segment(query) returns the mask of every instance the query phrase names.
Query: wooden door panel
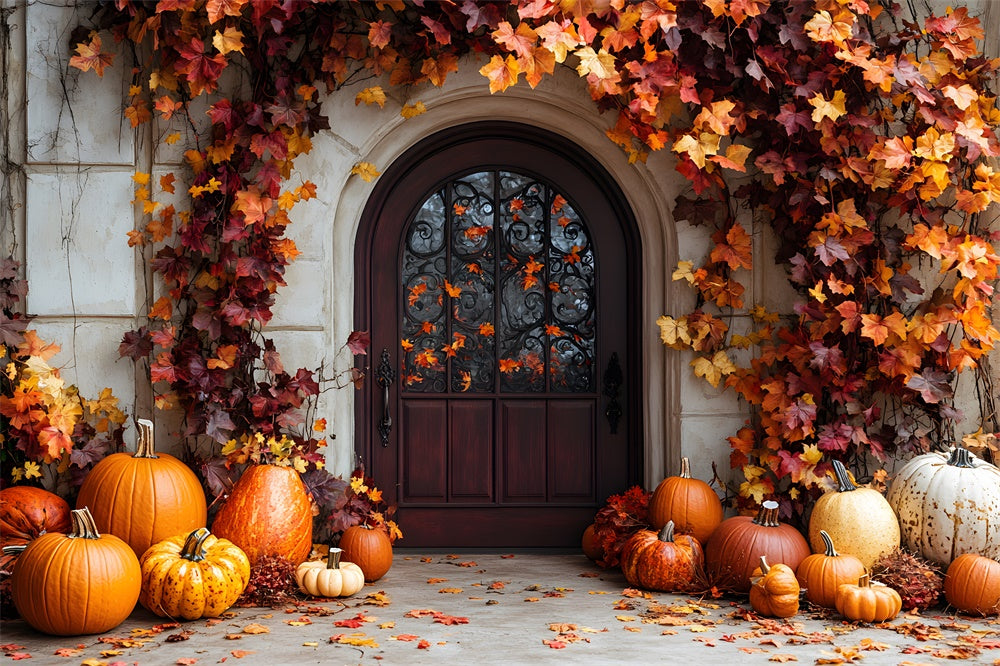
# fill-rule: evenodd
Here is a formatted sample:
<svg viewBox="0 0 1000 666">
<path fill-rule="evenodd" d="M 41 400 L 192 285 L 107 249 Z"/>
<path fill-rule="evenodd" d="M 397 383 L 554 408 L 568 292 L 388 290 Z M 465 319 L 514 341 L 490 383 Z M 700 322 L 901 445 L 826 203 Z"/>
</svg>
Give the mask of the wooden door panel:
<svg viewBox="0 0 1000 666">
<path fill-rule="evenodd" d="M 447 502 L 447 479 L 448 403 L 444 400 L 412 400 L 403 402 L 402 417 L 399 428 L 404 474 L 404 497 L 406 502 Z"/>
<path fill-rule="evenodd" d="M 583 502 L 594 501 L 594 437 L 595 431 L 594 400 L 564 400 L 549 402 L 547 418 L 547 458 L 549 502 Z"/>
<path fill-rule="evenodd" d="M 494 498 L 494 486 L 493 405 L 491 400 L 454 400 L 449 403 L 450 417 L 449 465 L 450 499 L 454 502 L 492 502 Z"/>
<path fill-rule="evenodd" d="M 545 435 L 545 404 L 541 402 L 520 400 L 501 401 L 502 472 L 504 483 L 503 501 L 507 503 L 544 502 L 546 498 Z"/>
</svg>

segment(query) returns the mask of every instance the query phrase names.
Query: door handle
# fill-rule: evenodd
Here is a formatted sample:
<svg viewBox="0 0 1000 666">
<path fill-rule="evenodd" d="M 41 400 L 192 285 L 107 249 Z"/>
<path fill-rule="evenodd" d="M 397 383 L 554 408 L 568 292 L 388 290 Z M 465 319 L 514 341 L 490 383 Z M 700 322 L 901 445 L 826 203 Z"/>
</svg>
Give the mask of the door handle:
<svg viewBox="0 0 1000 666">
<path fill-rule="evenodd" d="M 618 397 L 623 379 L 623 374 L 618 358 L 617 352 L 613 352 L 609 360 L 603 379 L 603 394 L 610 398 L 604 414 L 608 420 L 611 434 L 617 434 L 618 425 L 622 414 L 622 410 Z"/>
<path fill-rule="evenodd" d="M 387 348 L 383 348 L 379 363 L 376 369 L 376 382 L 382 390 L 383 413 L 377 427 L 382 446 L 386 448 L 389 444 L 389 436 L 392 426 L 392 420 L 390 412 L 390 398 L 389 387 L 394 381 L 396 374 L 392 367 L 389 353 Z"/>
</svg>

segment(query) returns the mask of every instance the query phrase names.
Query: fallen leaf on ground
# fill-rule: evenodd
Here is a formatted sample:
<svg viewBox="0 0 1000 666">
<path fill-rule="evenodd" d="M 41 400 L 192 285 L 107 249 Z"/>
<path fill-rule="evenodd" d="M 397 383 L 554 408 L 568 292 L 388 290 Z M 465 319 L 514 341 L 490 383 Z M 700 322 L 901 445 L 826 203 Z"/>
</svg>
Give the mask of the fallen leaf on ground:
<svg viewBox="0 0 1000 666">
<path fill-rule="evenodd" d="M 418 650 L 419 649 L 429 649 L 430 645 L 430 643 L 426 640 L 421 640 L 417 645 Z"/>
<path fill-rule="evenodd" d="M 234 657 L 240 659 L 244 657 L 255 653 L 255 651 L 243 650 L 233 650 L 229 653 Z"/>
<path fill-rule="evenodd" d="M 410 642 L 418 640 L 419 636 L 411 634 L 398 634 L 400 635 L 390 636 L 390 640 L 394 640 L 404 642 Z"/>
<path fill-rule="evenodd" d="M 190 666 L 197 663 L 198 659 L 190 657 L 183 657 L 176 660 L 175 664 L 179 666 Z"/>
<path fill-rule="evenodd" d="M 262 625 L 258 623 L 252 623 L 243 628 L 243 632 L 249 634 L 257 634 L 270 633 L 270 629 L 266 626 Z"/>
<path fill-rule="evenodd" d="M 453 588 L 442 588 L 438 590 L 438 593 L 443 594 L 458 594 L 462 592 L 462 588 L 457 588 L 451 587 Z"/>
<path fill-rule="evenodd" d="M 185 630 L 180 632 L 173 634 L 168 635 L 164 642 L 179 642 L 189 640 L 190 638 L 195 632 L 191 630 Z"/>
<path fill-rule="evenodd" d="M 449 581 L 448 580 L 447 578 L 430 578 L 426 580 L 428 584 L 437 584 L 445 582 Z"/>
<path fill-rule="evenodd" d="M 553 649 L 562 649 L 567 647 L 567 643 L 557 640 L 547 639 L 543 639 L 542 643 Z"/>
</svg>

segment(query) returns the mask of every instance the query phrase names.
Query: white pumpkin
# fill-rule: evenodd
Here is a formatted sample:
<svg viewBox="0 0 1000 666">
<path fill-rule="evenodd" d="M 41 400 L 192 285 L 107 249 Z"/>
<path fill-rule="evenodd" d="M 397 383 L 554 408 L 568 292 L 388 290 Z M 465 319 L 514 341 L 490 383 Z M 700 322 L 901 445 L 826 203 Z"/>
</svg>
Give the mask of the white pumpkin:
<svg viewBox="0 0 1000 666">
<path fill-rule="evenodd" d="M 300 564 L 296 570 L 296 580 L 299 590 L 306 594 L 319 597 L 344 597 L 349 596 L 362 589 L 365 583 L 364 574 L 360 567 L 355 563 L 339 561 L 344 550 L 332 546 L 329 550 L 327 561 L 307 561 Z"/>
<path fill-rule="evenodd" d="M 934 452 L 918 456 L 906 463 L 891 482 L 887 495 L 888 502 L 898 516 L 903 547 L 923 558 L 946 566 L 961 554 L 973 553 L 1000 560 L 1000 469 L 980 459 L 963 447 L 955 447 L 950 454 Z"/>
</svg>

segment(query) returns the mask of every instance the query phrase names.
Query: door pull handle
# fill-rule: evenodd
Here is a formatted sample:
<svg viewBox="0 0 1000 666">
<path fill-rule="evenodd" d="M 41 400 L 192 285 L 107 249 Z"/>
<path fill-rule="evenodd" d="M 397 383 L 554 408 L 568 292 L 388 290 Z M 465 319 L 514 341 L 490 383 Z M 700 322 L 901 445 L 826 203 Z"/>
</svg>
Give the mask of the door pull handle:
<svg viewBox="0 0 1000 666">
<path fill-rule="evenodd" d="M 382 446 L 387 448 L 392 425 L 392 420 L 390 412 L 390 398 L 389 387 L 394 381 L 396 374 L 392 367 L 388 349 L 383 347 L 379 363 L 376 369 L 376 382 L 382 390 L 383 413 L 377 427 Z"/>
</svg>

